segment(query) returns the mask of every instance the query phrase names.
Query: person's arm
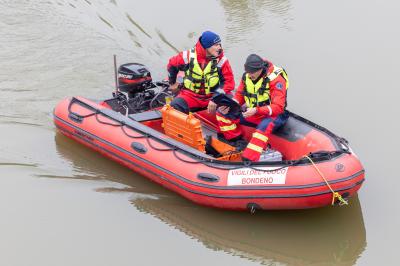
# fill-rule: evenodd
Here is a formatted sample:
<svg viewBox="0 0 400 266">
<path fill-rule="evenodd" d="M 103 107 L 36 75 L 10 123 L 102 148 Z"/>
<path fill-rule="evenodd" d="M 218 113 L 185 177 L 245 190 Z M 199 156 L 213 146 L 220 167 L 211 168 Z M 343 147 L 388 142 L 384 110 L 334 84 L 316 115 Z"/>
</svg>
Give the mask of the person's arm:
<svg viewBox="0 0 400 266">
<path fill-rule="evenodd" d="M 236 91 L 234 98 L 240 105 L 243 105 L 245 101 L 244 99 L 244 95 L 245 85 L 243 79 L 241 79 L 241 81 Z"/>
<path fill-rule="evenodd" d="M 180 53 L 170 58 L 167 67 L 169 83 L 171 85 L 175 84 L 176 82 L 177 75 L 179 71 L 185 71 L 187 68 L 187 64 L 185 64 L 185 62 L 183 58 L 183 52 L 180 52 Z"/>
<path fill-rule="evenodd" d="M 232 97 L 232 92 L 234 88 L 235 84 L 234 81 L 233 72 L 230 65 L 229 60 L 228 62 L 227 58 L 218 71 L 220 82 L 220 87 L 214 92 L 217 93 L 224 93 L 229 96 Z M 209 113 L 214 113 L 218 105 L 211 100 L 210 100 L 207 108 Z"/>
<path fill-rule="evenodd" d="M 278 76 L 277 78 L 270 82 L 270 105 L 259 107 L 257 107 L 257 112 L 258 114 L 262 114 L 268 116 L 276 116 L 284 112 L 286 102 L 287 86 L 286 81 L 282 76 Z"/>
<path fill-rule="evenodd" d="M 229 60 L 226 60 L 221 67 L 220 74 L 220 87 L 225 93 L 226 94 L 231 95 L 233 90 L 234 90 L 235 86 L 234 76 L 233 73 Z"/>
</svg>

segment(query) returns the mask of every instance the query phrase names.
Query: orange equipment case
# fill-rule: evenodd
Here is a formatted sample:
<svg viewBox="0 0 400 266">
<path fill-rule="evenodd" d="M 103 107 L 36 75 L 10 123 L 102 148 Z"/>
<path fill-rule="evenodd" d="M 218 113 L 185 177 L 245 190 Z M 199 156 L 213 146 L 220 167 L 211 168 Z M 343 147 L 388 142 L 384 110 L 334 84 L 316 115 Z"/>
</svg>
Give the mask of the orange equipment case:
<svg viewBox="0 0 400 266">
<path fill-rule="evenodd" d="M 176 110 L 169 105 L 165 105 L 161 110 L 163 123 L 162 126 L 164 129 L 165 134 L 204 153 L 205 151 L 205 141 L 202 132 L 201 124 L 200 120 L 196 118 L 191 114 L 187 115 L 181 112 Z"/>
<path fill-rule="evenodd" d="M 202 126 L 200 120 L 190 113 L 189 115 L 183 113 L 175 109 L 169 105 L 165 105 L 161 110 L 163 123 L 162 126 L 164 129 L 165 134 L 202 152 L 205 152 L 205 148 L 206 142 L 203 136 L 202 130 Z M 241 161 L 241 152 L 236 151 L 235 147 L 220 141 L 212 136 L 211 144 L 215 150 L 219 152 L 222 156 L 216 160 L 235 161 Z"/>
</svg>

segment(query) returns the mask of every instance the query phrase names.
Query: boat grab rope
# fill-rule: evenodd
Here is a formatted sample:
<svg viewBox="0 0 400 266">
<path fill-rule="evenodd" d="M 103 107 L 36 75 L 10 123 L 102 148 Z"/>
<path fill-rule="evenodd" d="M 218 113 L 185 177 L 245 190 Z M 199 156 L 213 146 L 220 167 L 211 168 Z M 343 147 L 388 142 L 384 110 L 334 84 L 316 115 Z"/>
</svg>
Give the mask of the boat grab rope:
<svg viewBox="0 0 400 266">
<path fill-rule="evenodd" d="M 307 155 L 303 156 L 308 159 L 319 174 L 323 179 L 328 187 L 332 193 L 332 204 L 333 206 L 336 201 L 336 198 L 339 202 L 339 205 L 348 205 L 348 201 L 343 198 L 338 192 L 335 192 L 325 177 L 320 170 L 316 165 L 312 159 Z"/>
<path fill-rule="evenodd" d="M 222 170 L 236 170 L 241 168 L 244 166 L 256 171 L 265 172 L 270 172 L 280 170 L 288 167 L 293 166 L 301 162 L 303 158 L 296 160 L 291 161 L 286 165 L 278 168 L 270 169 L 264 169 L 252 166 L 252 161 L 244 161 L 243 165 L 239 165 L 236 167 L 228 167 L 230 168 L 215 166 L 217 165 L 211 165 L 212 161 L 209 161 L 205 158 L 198 157 L 193 160 L 187 160 L 177 155 L 178 147 L 168 148 L 160 148 L 156 147 L 150 142 L 151 136 L 147 134 L 140 134 L 137 136 L 132 135 L 127 132 L 125 127 L 131 128 L 123 122 L 119 121 L 117 123 L 113 123 L 102 121 L 99 117 L 100 111 L 96 111 L 92 113 L 84 116 L 83 115 L 79 115 L 75 113 L 74 114 L 81 117 L 85 117 L 95 116 L 96 121 L 103 124 L 115 127 L 121 127 L 122 131 L 127 137 L 137 139 L 141 138 L 145 138 L 149 146 L 153 149 L 159 151 L 172 151 L 174 156 L 179 160 L 186 163 L 193 164 L 202 164 L 206 165 L 211 168 Z"/>
<path fill-rule="evenodd" d="M 123 127 L 124 125 L 121 123 L 113 123 L 102 121 L 99 119 L 98 113 L 95 113 L 95 117 L 97 121 L 98 122 L 102 124 L 109 125 L 115 127 L 119 127 L 119 126 Z"/>
<path fill-rule="evenodd" d="M 99 110 L 92 107 L 91 109 L 95 111 L 92 113 L 88 113 L 90 114 L 84 115 L 78 114 L 72 111 L 72 105 L 77 101 L 79 101 L 75 98 L 73 98 L 70 102 L 68 106 L 68 113 L 73 115 L 78 118 L 82 118 L 80 119 L 86 118 L 91 116 L 96 115 L 100 112 Z M 90 107 L 92 106 L 87 105 Z"/>
<path fill-rule="evenodd" d="M 121 125 L 121 128 L 124 134 L 129 137 L 132 138 L 137 139 L 141 138 L 145 138 L 148 136 L 144 135 L 140 135 L 136 136 L 131 135 L 126 132 L 125 125 Z"/>
<path fill-rule="evenodd" d="M 177 149 L 173 149 L 173 153 L 176 158 L 181 161 L 187 163 L 192 164 L 203 163 L 204 165 L 205 161 L 205 160 L 201 158 L 198 158 L 198 160 L 194 160 L 190 161 L 182 158 L 178 156 L 177 151 Z M 212 166 L 211 166 L 207 165 L 210 167 L 217 168 Z"/>
<path fill-rule="evenodd" d="M 139 136 L 134 136 L 128 133 L 125 128 L 126 127 L 131 128 L 124 123 L 120 121 L 117 123 L 111 123 L 103 121 L 98 118 L 99 112 L 94 112 L 93 114 L 98 122 L 102 124 L 109 125 L 115 127 L 121 127 L 122 132 L 128 137 L 133 138 L 145 138 L 149 146 L 153 149 L 159 151 L 172 151 L 174 156 L 179 160 L 186 163 L 193 164 L 204 164 L 211 168 L 223 170 L 229 169 L 225 167 L 219 167 L 209 163 L 213 163 L 204 158 L 198 157 L 193 160 L 187 160 L 179 156 L 177 152 L 178 148 L 177 147 L 169 148 L 161 148 L 155 147 L 150 140 L 151 136 L 147 134 L 137 135 Z M 295 165 L 301 161 L 302 159 L 292 161 L 287 165 L 278 168 L 270 169 L 264 169 L 255 167 L 251 165 L 253 163 L 250 161 L 245 161 L 243 164 L 244 166 L 257 171 L 264 172 L 270 172 L 279 170 Z M 236 167 L 230 167 L 229 170 L 235 170 L 244 167 L 240 165 Z"/>
<path fill-rule="evenodd" d="M 125 128 L 126 127 L 135 130 L 125 123 L 126 122 L 116 120 L 104 114 L 99 110 L 75 98 L 73 98 L 69 104 L 68 109 L 69 113 L 77 117 L 82 118 L 86 118 L 91 116 L 95 116 L 95 118 L 99 123 L 115 127 L 121 127 L 122 131 L 127 137 L 137 139 L 141 138 L 145 138 L 149 146 L 153 149 L 159 151 L 172 151 L 175 157 L 179 160 L 186 163 L 195 164 L 203 164 L 211 168 L 222 170 L 234 170 L 242 168 L 244 166 L 253 170 L 263 172 L 270 172 L 279 170 L 287 168 L 287 167 L 296 165 L 302 162 L 305 157 L 310 161 L 320 174 L 327 184 L 330 189 L 334 194 L 333 203 L 335 198 L 339 198 L 340 202 L 344 201 L 343 205 L 348 203 L 341 197 L 339 193 L 334 192 L 325 178 L 316 166 L 311 158 L 307 155 L 297 160 L 292 160 L 287 162 L 287 165 L 278 168 L 270 169 L 266 169 L 255 167 L 253 166 L 251 161 L 246 161 L 236 167 L 221 167 L 214 165 L 214 160 L 200 157 L 193 158 L 193 160 L 187 160 L 177 155 L 178 147 L 166 148 L 159 148 L 154 146 L 150 141 L 151 135 L 145 133 L 141 133 L 137 136 L 129 135 Z M 77 102 L 82 106 L 83 105 L 90 109 L 94 112 L 86 115 L 77 114 L 71 110 L 71 106 Z M 98 115 L 100 114 L 118 123 L 112 123 L 100 120 Z M 319 152 L 314 153 L 310 153 L 310 156 L 319 154 Z M 329 157 L 333 154 L 329 153 L 327 154 Z M 343 153 L 348 152 L 344 151 Z"/>
<path fill-rule="evenodd" d="M 147 142 L 150 147 L 155 150 L 160 151 L 174 151 L 177 149 L 175 148 L 158 148 L 153 145 L 153 143 L 152 145 L 150 141 L 151 137 L 149 135 L 145 135 L 146 139 Z"/>
</svg>

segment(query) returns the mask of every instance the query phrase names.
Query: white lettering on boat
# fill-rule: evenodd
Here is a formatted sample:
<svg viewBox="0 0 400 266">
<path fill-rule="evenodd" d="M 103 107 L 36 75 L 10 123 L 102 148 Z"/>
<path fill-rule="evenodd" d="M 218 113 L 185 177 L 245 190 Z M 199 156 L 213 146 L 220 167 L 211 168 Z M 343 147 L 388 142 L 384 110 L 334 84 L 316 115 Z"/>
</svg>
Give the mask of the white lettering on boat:
<svg viewBox="0 0 400 266">
<path fill-rule="evenodd" d="M 286 177 L 288 170 L 287 166 L 283 168 L 279 167 L 263 167 L 256 169 L 246 168 L 242 168 L 229 171 L 228 175 L 227 186 L 243 186 L 262 185 L 266 185 L 285 184 L 286 180 Z"/>
</svg>

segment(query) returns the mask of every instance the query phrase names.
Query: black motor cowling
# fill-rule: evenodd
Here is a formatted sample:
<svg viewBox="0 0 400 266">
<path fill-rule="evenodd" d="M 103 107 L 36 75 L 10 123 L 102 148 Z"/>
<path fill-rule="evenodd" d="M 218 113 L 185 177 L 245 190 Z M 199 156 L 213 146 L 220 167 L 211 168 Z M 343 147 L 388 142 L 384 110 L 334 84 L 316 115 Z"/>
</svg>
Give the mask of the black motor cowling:
<svg viewBox="0 0 400 266">
<path fill-rule="evenodd" d="M 136 93 L 141 92 L 154 87 L 150 71 L 142 64 L 138 63 L 128 63 L 120 66 L 118 70 L 119 90 L 123 92 L 129 93 L 130 95 Z"/>
<path fill-rule="evenodd" d="M 150 71 L 142 64 L 138 63 L 128 63 L 121 65 L 118 69 L 118 87 L 117 91 L 113 92 L 113 98 L 108 100 L 107 103 L 113 110 L 121 113 L 127 115 L 129 114 L 142 112 L 165 105 L 165 96 L 171 95 L 166 91 L 170 84 L 163 82 L 153 82 Z"/>
</svg>

